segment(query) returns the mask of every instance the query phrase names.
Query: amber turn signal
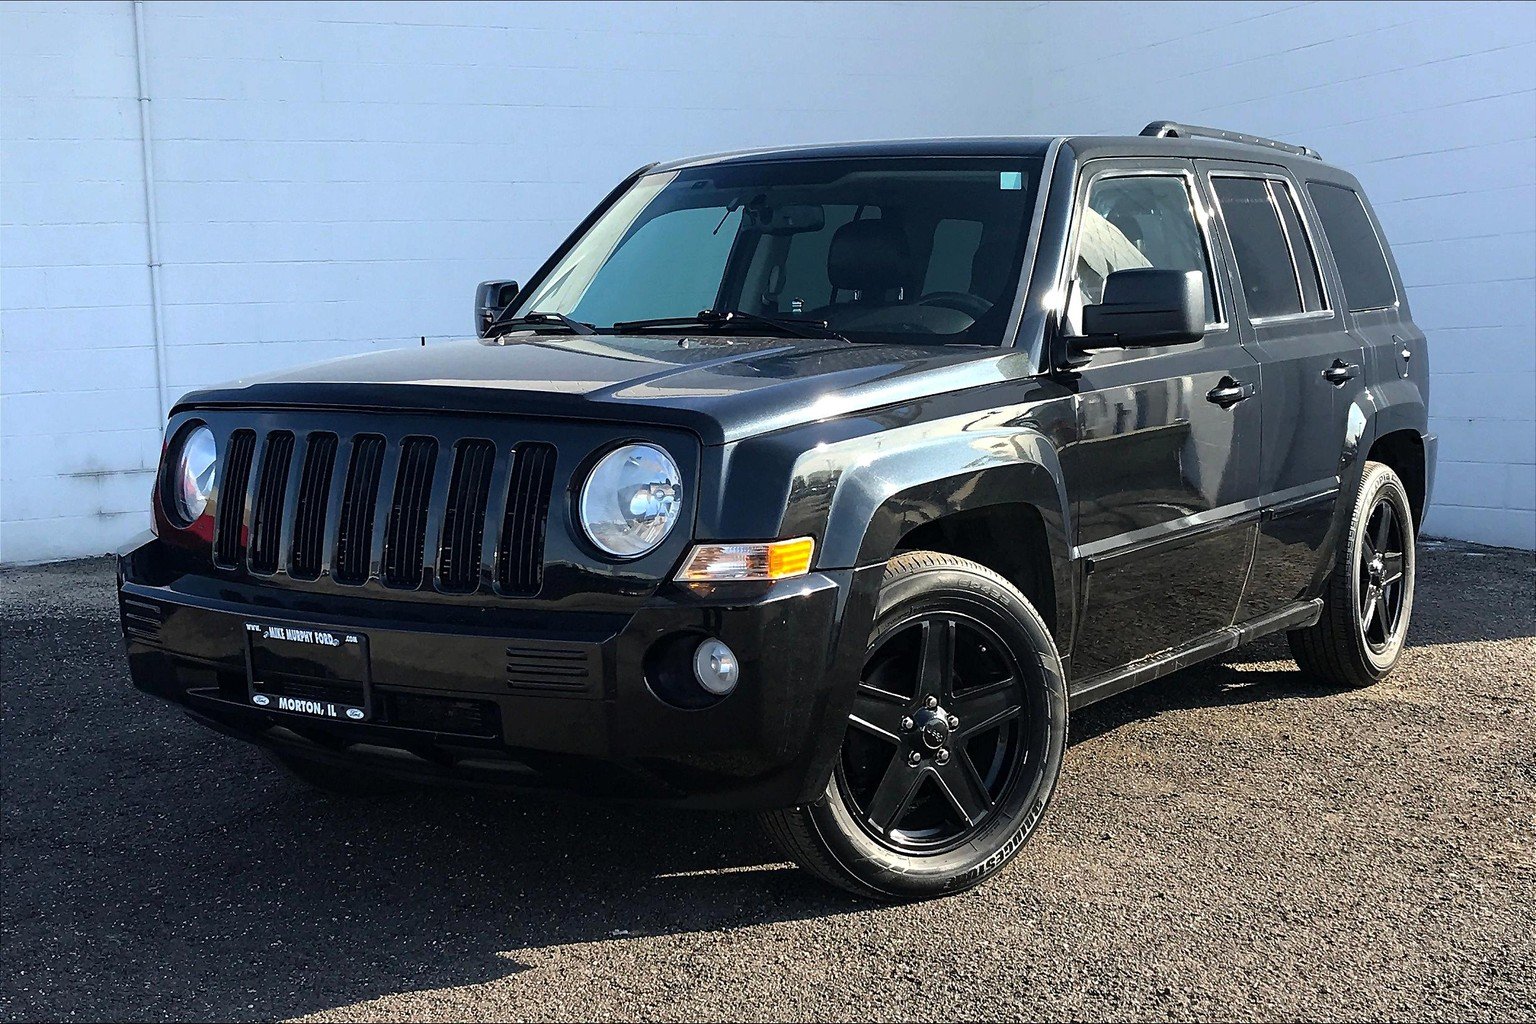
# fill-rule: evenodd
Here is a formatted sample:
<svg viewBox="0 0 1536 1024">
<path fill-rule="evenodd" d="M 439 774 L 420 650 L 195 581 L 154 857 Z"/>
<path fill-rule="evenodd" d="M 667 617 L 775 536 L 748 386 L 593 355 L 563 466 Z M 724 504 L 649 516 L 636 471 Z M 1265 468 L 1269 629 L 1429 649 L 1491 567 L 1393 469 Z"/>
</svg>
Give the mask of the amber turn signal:
<svg viewBox="0 0 1536 1024">
<path fill-rule="evenodd" d="M 700 544 L 694 547 L 676 578 L 683 582 L 711 582 L 784 579 L 805 574 L 810 571 L 814 550 L 814 538 L 804 537 L 763 543 Z"/>
</svg>

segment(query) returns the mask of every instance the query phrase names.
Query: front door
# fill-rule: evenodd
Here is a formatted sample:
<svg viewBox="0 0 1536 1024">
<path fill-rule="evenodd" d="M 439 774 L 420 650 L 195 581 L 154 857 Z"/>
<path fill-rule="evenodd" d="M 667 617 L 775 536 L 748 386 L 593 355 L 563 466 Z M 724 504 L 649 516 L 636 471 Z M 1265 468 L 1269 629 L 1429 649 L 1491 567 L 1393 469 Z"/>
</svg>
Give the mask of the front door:
<svg viewBox="0 0 1536 1024">
<path fill-rule="evenodd" d="M 1254 400 L 1260 371 L 1231 324 L 1231 304 L 1222 253 L 1213 250 L 1203 226 L 1208 221 L 1190 163 L 1174 160 L 1120 160 L 1089 164 L 1081 186 L 1073 233 L 1074 272 L 1062 329 L 1074 333 L 1082 304 L 1100 301 L 1104 277 L 1116 270 L 1147 266 L 1203 272 L 1207 282 L 1207 333 L 1201 341 L 1185 345 L 1095 351 L 1074 382 L 1080 436 L 1061 453 L 1076 520 L 1076 553 L 1086 573 L 1085 600 L 1072 652 L 1074 690 L 1093 686 L 1093 678 L 1188 644 L 1231 624 L 1249 567 L 1258 512 L 1259 403 Z"/>
<path fill-rule="evenodd" d="M 1350 409 L 1365 384 L 1364 353 L 1358 340 L 1350 335 L 1320 259 L 1317 232 L 1292 182 L 1279 168 L 1199 160 L 1201 174 L 1224 226 L 1233 258 L 1244 344 L 1261 363 L 1261 438 L 1258 488 L 1264 505 L 1252 573 L 1238 617 L 1240 621 L 1280 609 L 1311 592 L 1327 568 L 1328 532 L 1334 520 Z"/>
</svg>

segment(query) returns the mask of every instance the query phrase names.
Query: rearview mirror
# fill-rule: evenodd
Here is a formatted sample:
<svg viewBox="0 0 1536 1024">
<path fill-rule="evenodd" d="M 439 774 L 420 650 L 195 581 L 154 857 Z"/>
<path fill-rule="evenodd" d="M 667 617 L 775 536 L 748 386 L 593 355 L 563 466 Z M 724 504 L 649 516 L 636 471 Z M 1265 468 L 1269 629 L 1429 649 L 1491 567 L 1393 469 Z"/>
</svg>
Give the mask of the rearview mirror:
<svg viewBox="0 0 1536 1024">
<path fill-rule="evenodd" d="M 825 225 L 825 210 L 820 204 L 787 204 L 770 209 L 747 207 L 747 214 L 753 224 L 761 233 L 771 236 L 785 236 L 822 230 Z"/>
<path fill-rule="evenodd" d="M 1136 268 L 1112 272 L 1105 280 L 1102 303 L 1082 307 L 1082 326 L 1085 337 L 1077 340 L 1080 348 L 1113 347 L 1147 347 L 1188 343 L 1200 340 L 1205 334 L 1205 300 L 1203 272 L 1155 268 Z"/>
<path fill-rule="evenodd" d="M 497 318 L 517 297 L 519 286 L 516 281 L 485 281 L 477 286 L 475 300 L 475 321 L 477 336 L 484 338 L 490 326 Z"/>
</svg>

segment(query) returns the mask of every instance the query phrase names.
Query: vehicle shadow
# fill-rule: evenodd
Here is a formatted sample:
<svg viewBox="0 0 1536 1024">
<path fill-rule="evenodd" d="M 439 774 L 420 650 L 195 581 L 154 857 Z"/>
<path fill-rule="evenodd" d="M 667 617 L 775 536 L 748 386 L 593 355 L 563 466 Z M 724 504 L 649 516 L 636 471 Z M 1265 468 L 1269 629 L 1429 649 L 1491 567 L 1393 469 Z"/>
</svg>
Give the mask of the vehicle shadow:
<svg viewBox="0 0 1536 1024">
<path fill-rule="evenodd" d="M 1073 713 L 1069 736 L 1074 744 L 1111 732 L 1124 725 L 1171 711 L 1231 706 L 1289 698 L 1317 698 L 1344 692 L 1345 688 L 1304 676 L 1293 663 L 1283 637 L 1268 637 L 1216 660 L 1189 667 Z M 1253 665 L 1281 663 L 1275 668 L 1254 668 Z"/>
<path fill-rule="evenodd" d="M 25 872 L 49 918 L 7 922 L 8 947 L 28 961 L 71 932 L 89 937 L 41 963 L 24 964 L 37 1001 L 12 1006 L 7 1016 L 45 1019 L 69 1012 L 112 1019 L 287 1018 L 390 994 L 481 983 L 521 971 L 531 950 L 635 935 L 688 933 L 850 912 L 862 906 L 782 863 L 748 819 L 568 799 L 436 789 L 362 801 L 323 797 L 228 746 L 160 775 L 167 799 L 123 793 L 141 814 L 81 844 L 50 852 L 33 843 L 7 843 L 7 877 Z M 245 809 L 234 817 L 225 801 L 233 787 L 209 778 L 208 763 L 241 778 Z M 51 992 L 37 990 L 36 981 L 51 975 L 66 983 Z"/>
<path fill-rule="evenodd" d="M 520 972 L 550 947 L 656 934 L 672 935 L 842 914 L 868 907 L 782 862 L 751 819 L 542 795 L 425 788 L 386 798 L 352 801 L 324 797 L 282 774 L 252 748 L 194 726 L 168 706 L 129 687 L 111 607 L 42 606 L 7 601 L 0 650 L 3 799 L 0 804 L 0 1020 L 93 1019 L 272 1019 L 304 1015 L 395 993 L 477 984 Z"/>
</svg>

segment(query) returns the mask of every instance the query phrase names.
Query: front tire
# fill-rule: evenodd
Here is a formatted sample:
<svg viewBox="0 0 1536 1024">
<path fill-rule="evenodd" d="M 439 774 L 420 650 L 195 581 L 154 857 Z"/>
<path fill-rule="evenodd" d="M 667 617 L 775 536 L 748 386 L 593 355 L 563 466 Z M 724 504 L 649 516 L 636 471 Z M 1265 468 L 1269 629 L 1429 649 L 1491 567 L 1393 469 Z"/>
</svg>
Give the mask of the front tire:
<svg viewBox="0 0 1536 1024">
<path fill-rule="evenodd" d="M 889 561 L 877 605 L 872 636 L 840 755 L 823 795 L 812 803 L 764 814 L 765 829 L 792 860 L 824 880 L 865 897 L 888 900 L 934 897 L 970 888 L 996 872 L 1016 854 L 1040 821 L 1056 785 L 1067 737 L 1067 690 L 1055 644 L 1041 616 L 1015 587 L 985 567 L 951 555 L 909 551 Z"/>
<path fill-rule="evenodd" d="M 1392 671 L 1402 656 L 1413 601 L 1416 563 L 1414 522 L 1406 490 L 1399 476 L 1384 463 L 1367 462 L 1351 518 L 1347 540 L 1325 587 L 1323 612 L 1316 625 L 1287 634 L 1292 652 L 1302 672 L 1338 686 L 1356 688 L 1372 685 Z"/>
</svg>

